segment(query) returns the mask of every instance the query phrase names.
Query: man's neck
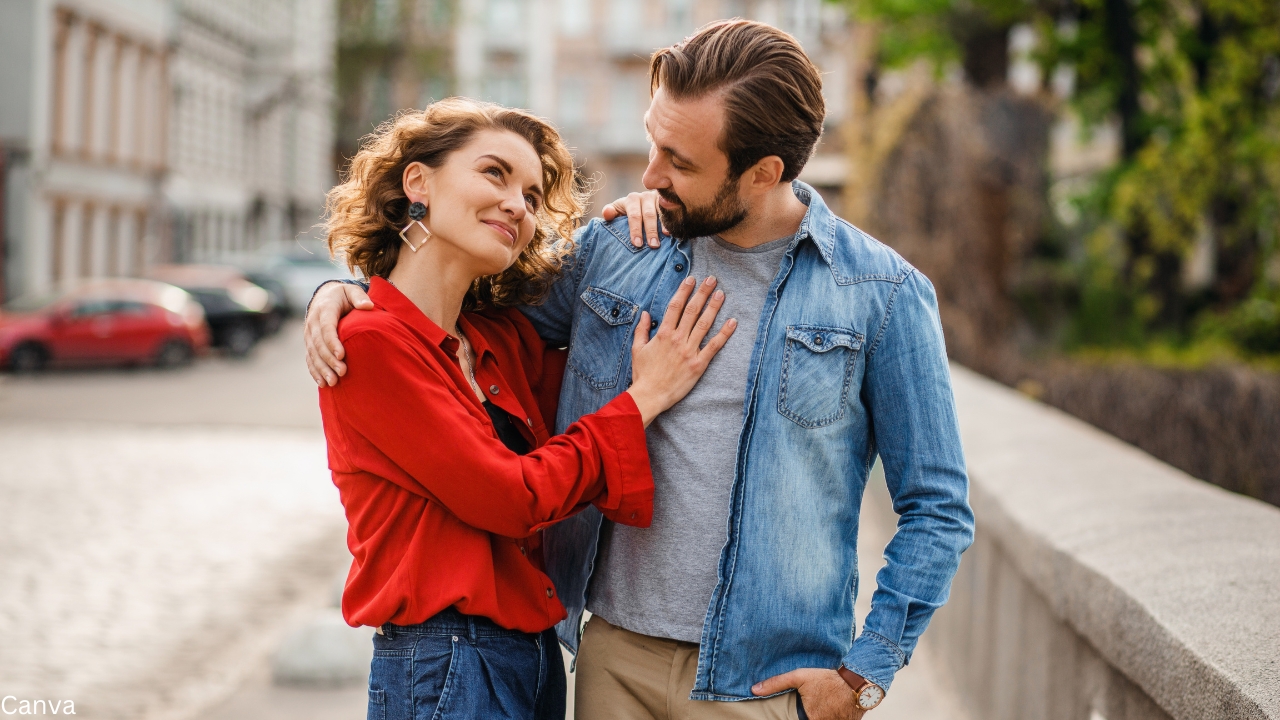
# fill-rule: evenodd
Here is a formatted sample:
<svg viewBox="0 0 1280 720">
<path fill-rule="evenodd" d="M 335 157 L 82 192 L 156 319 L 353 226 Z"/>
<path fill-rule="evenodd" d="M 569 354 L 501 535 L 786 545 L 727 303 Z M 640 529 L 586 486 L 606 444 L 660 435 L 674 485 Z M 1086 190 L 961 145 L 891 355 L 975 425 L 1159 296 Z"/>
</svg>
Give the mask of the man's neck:
<svg viewBox="0 0 1280 720">
<path fill-rule="evenodd" d="M 770 190 L 759 202 L 749 209 L 747 218 L 729 230 L 719 234 L 720 238 L 726 242 L 744 248 L 752 248 L 796 233 L 808 209 L 806 205 L 798 199 L 792 189 L 790 182 L 782 182 Z"/>
</svg>

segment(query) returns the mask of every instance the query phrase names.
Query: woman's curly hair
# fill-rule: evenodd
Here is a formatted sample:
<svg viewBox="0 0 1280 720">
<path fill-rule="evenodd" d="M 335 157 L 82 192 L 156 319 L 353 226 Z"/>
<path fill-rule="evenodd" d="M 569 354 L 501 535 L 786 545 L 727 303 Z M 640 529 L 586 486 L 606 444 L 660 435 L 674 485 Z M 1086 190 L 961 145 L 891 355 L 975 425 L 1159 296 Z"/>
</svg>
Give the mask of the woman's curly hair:
<svg viewBox="0 0 1280 720">
<path fill-rule="evenodd" d="M 526 112 L 457 96 L 430 104 L 424 111 L 405 112 L 382 124 L 363 141 L 340 183 L 327 194 L 325 226 L 331 255 L 343 258 L 350 269 L 369 277 L 386 277 L 396 264 L 401 244 L 399 230 L 409 222 L 409 203 L 402 186 L 403 171 L 414 161 L 435 169 L 443 165 L 449 155 L 467 143 L 479 131 L 493 129 L 510 131 L 529 141 L 540 158 L 545 199 L 537 215 L 534 237 L 512 266 L 499 274 L 477 278 L 463 302 L 466 310 L 507 307 L 520 304 L 535 304 L 543 299 L 573 249 L 573 234 L 584 212 L 586 192 L 576 179 L 572 157 L 557 131 L 545 121 Z"/>
</svg>

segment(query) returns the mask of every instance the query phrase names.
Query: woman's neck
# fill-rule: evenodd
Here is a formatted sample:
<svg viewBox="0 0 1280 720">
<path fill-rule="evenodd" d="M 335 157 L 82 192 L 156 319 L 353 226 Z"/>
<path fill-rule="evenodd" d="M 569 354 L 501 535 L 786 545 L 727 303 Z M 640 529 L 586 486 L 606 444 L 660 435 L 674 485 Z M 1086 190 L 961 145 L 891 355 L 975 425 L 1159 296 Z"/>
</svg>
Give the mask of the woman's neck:
<svg viewBox="0 0 1280 720">
<path fill-rule="evenodd" d="M 455 333 L 464 298 L 477 276 L 468 263 L 448 252 L 451 248 L 445 243 L 429 241 L 415 253 L 402 247 L 396 264 L 387 279 L 432 321 L 449 333 Z"/>
</svg>

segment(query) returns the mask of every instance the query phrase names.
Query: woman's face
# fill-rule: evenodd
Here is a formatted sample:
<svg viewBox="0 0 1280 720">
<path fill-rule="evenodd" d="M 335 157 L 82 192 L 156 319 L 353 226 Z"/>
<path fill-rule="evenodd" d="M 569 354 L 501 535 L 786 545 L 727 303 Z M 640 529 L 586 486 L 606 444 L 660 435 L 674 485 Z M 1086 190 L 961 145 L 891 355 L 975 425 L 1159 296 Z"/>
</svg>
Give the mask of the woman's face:
<svg viewBox="0 0 1280 720">
<path fill-rule="evenodd" d="M 498 274 L 511 266 L 533 238 L 537 214 L 543 202 L 542 169 L 537 153 L 529 142 L 511 131 L 485 130 L 477 133 L 467 144 L 450 154 L 442 166 L 433 170 L 420 163 L 413 163 L 405 170 L 403 185 L 410 202 L 421 201 L 427 206 L 427 216 L 423 222 L 432 234 L 431 243 L 444 243 L 468 261 L 474 262 L 473 270 L 478 276 Z M 416 244 L 422 239 L 409 234 Z"/>
</svg>

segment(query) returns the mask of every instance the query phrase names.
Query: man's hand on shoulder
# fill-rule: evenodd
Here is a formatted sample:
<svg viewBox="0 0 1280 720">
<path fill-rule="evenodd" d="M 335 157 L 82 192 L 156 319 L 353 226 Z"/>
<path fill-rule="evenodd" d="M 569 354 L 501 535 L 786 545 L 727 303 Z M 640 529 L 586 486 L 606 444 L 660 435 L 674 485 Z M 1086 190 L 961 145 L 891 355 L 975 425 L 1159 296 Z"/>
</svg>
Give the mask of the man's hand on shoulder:
<svg viewBox="0 0 1280 720">
<path fill-rule="evenodd" d="M 649 248 L 660 248 L 660 234 L 667 235 L 665 229 L 660 230 L 658 220 L 658 195 L 656 191 L 646 191 L 644 192 L 633 192 L 604 207 L 602 214 L 604 221 L 609 222 L 624 214 L 627 218 L 631 241 L 635 247 L 644 247 L 646 236 Z"/>
<path fill-rule="evenodd" d="M 346 374 L 345 351 L 338 337 L 338 321 L 352 309 L 371 310 L 375 307 L 365 291 L 359 286 L 331 281 L 321 286 L 309 305 L 304 325 L 307 367 L 314 381 L 321 387 L 336 385 L 339 377 Z"/>
<path fill-rule="evenodd" d="M 818 668 L 802 668 L 770 678 L 753 686 L 752 691 L 759 696 L 773 695 L 788 689 L 795 689 L 799 692 L 807 717 L 811 720 L 860 720 L 867 713 L 857 704 L 857 698 L 852 688 L 837 671 Z"/>
</svg>

